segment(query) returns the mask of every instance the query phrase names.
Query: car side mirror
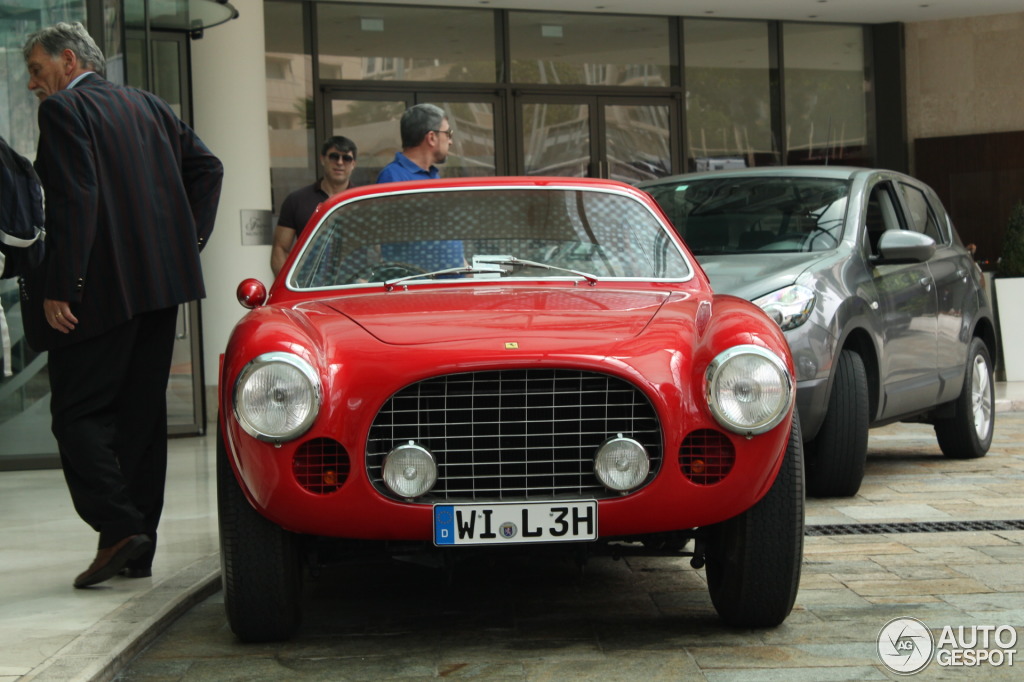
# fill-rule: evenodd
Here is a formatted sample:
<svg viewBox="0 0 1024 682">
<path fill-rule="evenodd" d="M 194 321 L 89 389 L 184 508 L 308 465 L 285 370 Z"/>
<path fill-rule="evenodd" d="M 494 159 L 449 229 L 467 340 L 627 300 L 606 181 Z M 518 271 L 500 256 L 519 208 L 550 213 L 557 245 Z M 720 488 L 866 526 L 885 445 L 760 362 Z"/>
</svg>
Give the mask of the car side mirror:
<svg viewBox="0 0 1024 682">
<path fill-rule="evenodd" d="M 268 296 L 267 289 L 261 281 L 251 278 L 243 281 L 239 284 L 236 293 L 236 297 L 239 303 L 244 307 L 248 309 L 253 309 L 261 306 L 266 303 Z"/>
<path fill-rule="evenodd" d="M 878 257 L 873 261 L 877 264 L 917 263 L 928 261 L 934 254 L 936 250 L 936 243 L 934 239 L 924 234 L 908 230 L 889 230 L 882 233 L 877 245 Z"/>
</svg>

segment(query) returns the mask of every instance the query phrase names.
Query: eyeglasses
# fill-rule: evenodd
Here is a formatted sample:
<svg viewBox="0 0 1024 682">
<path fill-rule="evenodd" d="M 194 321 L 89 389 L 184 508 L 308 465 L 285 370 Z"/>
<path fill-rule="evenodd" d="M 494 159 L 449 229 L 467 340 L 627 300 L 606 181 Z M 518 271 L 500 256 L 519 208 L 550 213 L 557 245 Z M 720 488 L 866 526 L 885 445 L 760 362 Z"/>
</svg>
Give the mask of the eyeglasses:
<svg viewBox="0 0 1024 682">
<path fill-rule="evenodd" d="M 344 161 L 346 163 L 350 163 L 354 161 L 355 157 L 350 154 L 341 154 L 334 152 L 331 153 L 326 156 L 329 160 L 336 163 L 340 160 Z"/>
<path fill-rule="evenodd" d="M 453 139 L 454 134 L 454 130 L 450 128 L 446 130 L 433 130 L 432 132 L 439 134 L 447 134 L 449 141 Z"/>
</svg>

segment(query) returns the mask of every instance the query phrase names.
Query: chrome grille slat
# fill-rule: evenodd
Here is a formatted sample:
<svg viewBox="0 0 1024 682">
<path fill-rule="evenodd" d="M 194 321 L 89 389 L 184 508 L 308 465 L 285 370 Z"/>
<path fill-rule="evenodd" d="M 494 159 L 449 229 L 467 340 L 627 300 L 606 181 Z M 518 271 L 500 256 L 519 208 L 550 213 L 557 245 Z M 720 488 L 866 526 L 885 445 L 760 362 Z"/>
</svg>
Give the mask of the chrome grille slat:
<svg viewBox="0 0 1024 682">
<path fill-rule="evenodd" d="M 603 489 L 592 472 L 594 454 L 604 440 L 621 433 L 642 443 L 652 458 L 652 479 L 660 467 L 662 435 L 655 412 L 642 392 L 621 379 L 593 372 L 559 369 L 529 369 L 474 372 L 438 377 L 419 382 L 399 391 L 384 405 L 372 425 L 366 448 L 366 466 L 372 484 L 384 494 L 391 496 L 380 480 L 384 457 L 393 447 L 411 440 L 432 452 L 438 463 L 438 485 L 422 503 L 473 500 L 486 501 L 618 496 Z"/>
</svg>

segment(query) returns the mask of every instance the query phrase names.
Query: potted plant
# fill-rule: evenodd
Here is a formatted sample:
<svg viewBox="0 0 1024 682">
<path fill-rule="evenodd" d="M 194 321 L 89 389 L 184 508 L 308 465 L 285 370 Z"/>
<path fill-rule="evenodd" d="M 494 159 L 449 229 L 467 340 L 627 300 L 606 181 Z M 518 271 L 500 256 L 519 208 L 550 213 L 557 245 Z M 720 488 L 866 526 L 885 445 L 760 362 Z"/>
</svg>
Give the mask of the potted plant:
<svg viewBox="0 0 1024 682">
<path fill-rule="evenodd" d="M 1024 381 L 1024 353 L 1013 351 L 1024 337 L 1024 313 L 1020 308 L 1020 301 L 1024 300 L 1024 202 L 1017 202 L 1011 212 L 1004 237 L 995 277 L 996 301 L 999 312 L 998 318 L 1003 351 L 1003 366 L 1006 381 Z"/>
</svg>

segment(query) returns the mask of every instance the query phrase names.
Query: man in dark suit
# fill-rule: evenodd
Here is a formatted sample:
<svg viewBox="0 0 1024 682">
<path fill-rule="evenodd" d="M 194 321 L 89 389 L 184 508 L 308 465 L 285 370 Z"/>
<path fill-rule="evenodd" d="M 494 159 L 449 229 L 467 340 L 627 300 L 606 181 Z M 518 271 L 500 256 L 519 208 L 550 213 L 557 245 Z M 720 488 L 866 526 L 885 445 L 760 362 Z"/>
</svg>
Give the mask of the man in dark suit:
<svg viewBox="0 0 1024 682">
<path fill-rule="evenodd" d="M 77 513 L 99 533 L 98 552 L 91 565 L 74 580 L 74 587 L 88 587 L 121 573 L 130 577 L 149 577 L 163 500 L 167 458 L 166 393 L 179 304 L 205 296 L 199 252 L 213 230 L 224 166 L 158 96 L 105 81 L 103 54 L 81 24 L 60 23 L 29 35 L 24 48 L 30 88 L 39 98 L 40 138 L 35 166 L 45 191 L 47 258 L 23 286 L 26 335 L 32 348 L 49 351 L 52 429 L 59 446 L 64 473 Z"/>
</svg>

